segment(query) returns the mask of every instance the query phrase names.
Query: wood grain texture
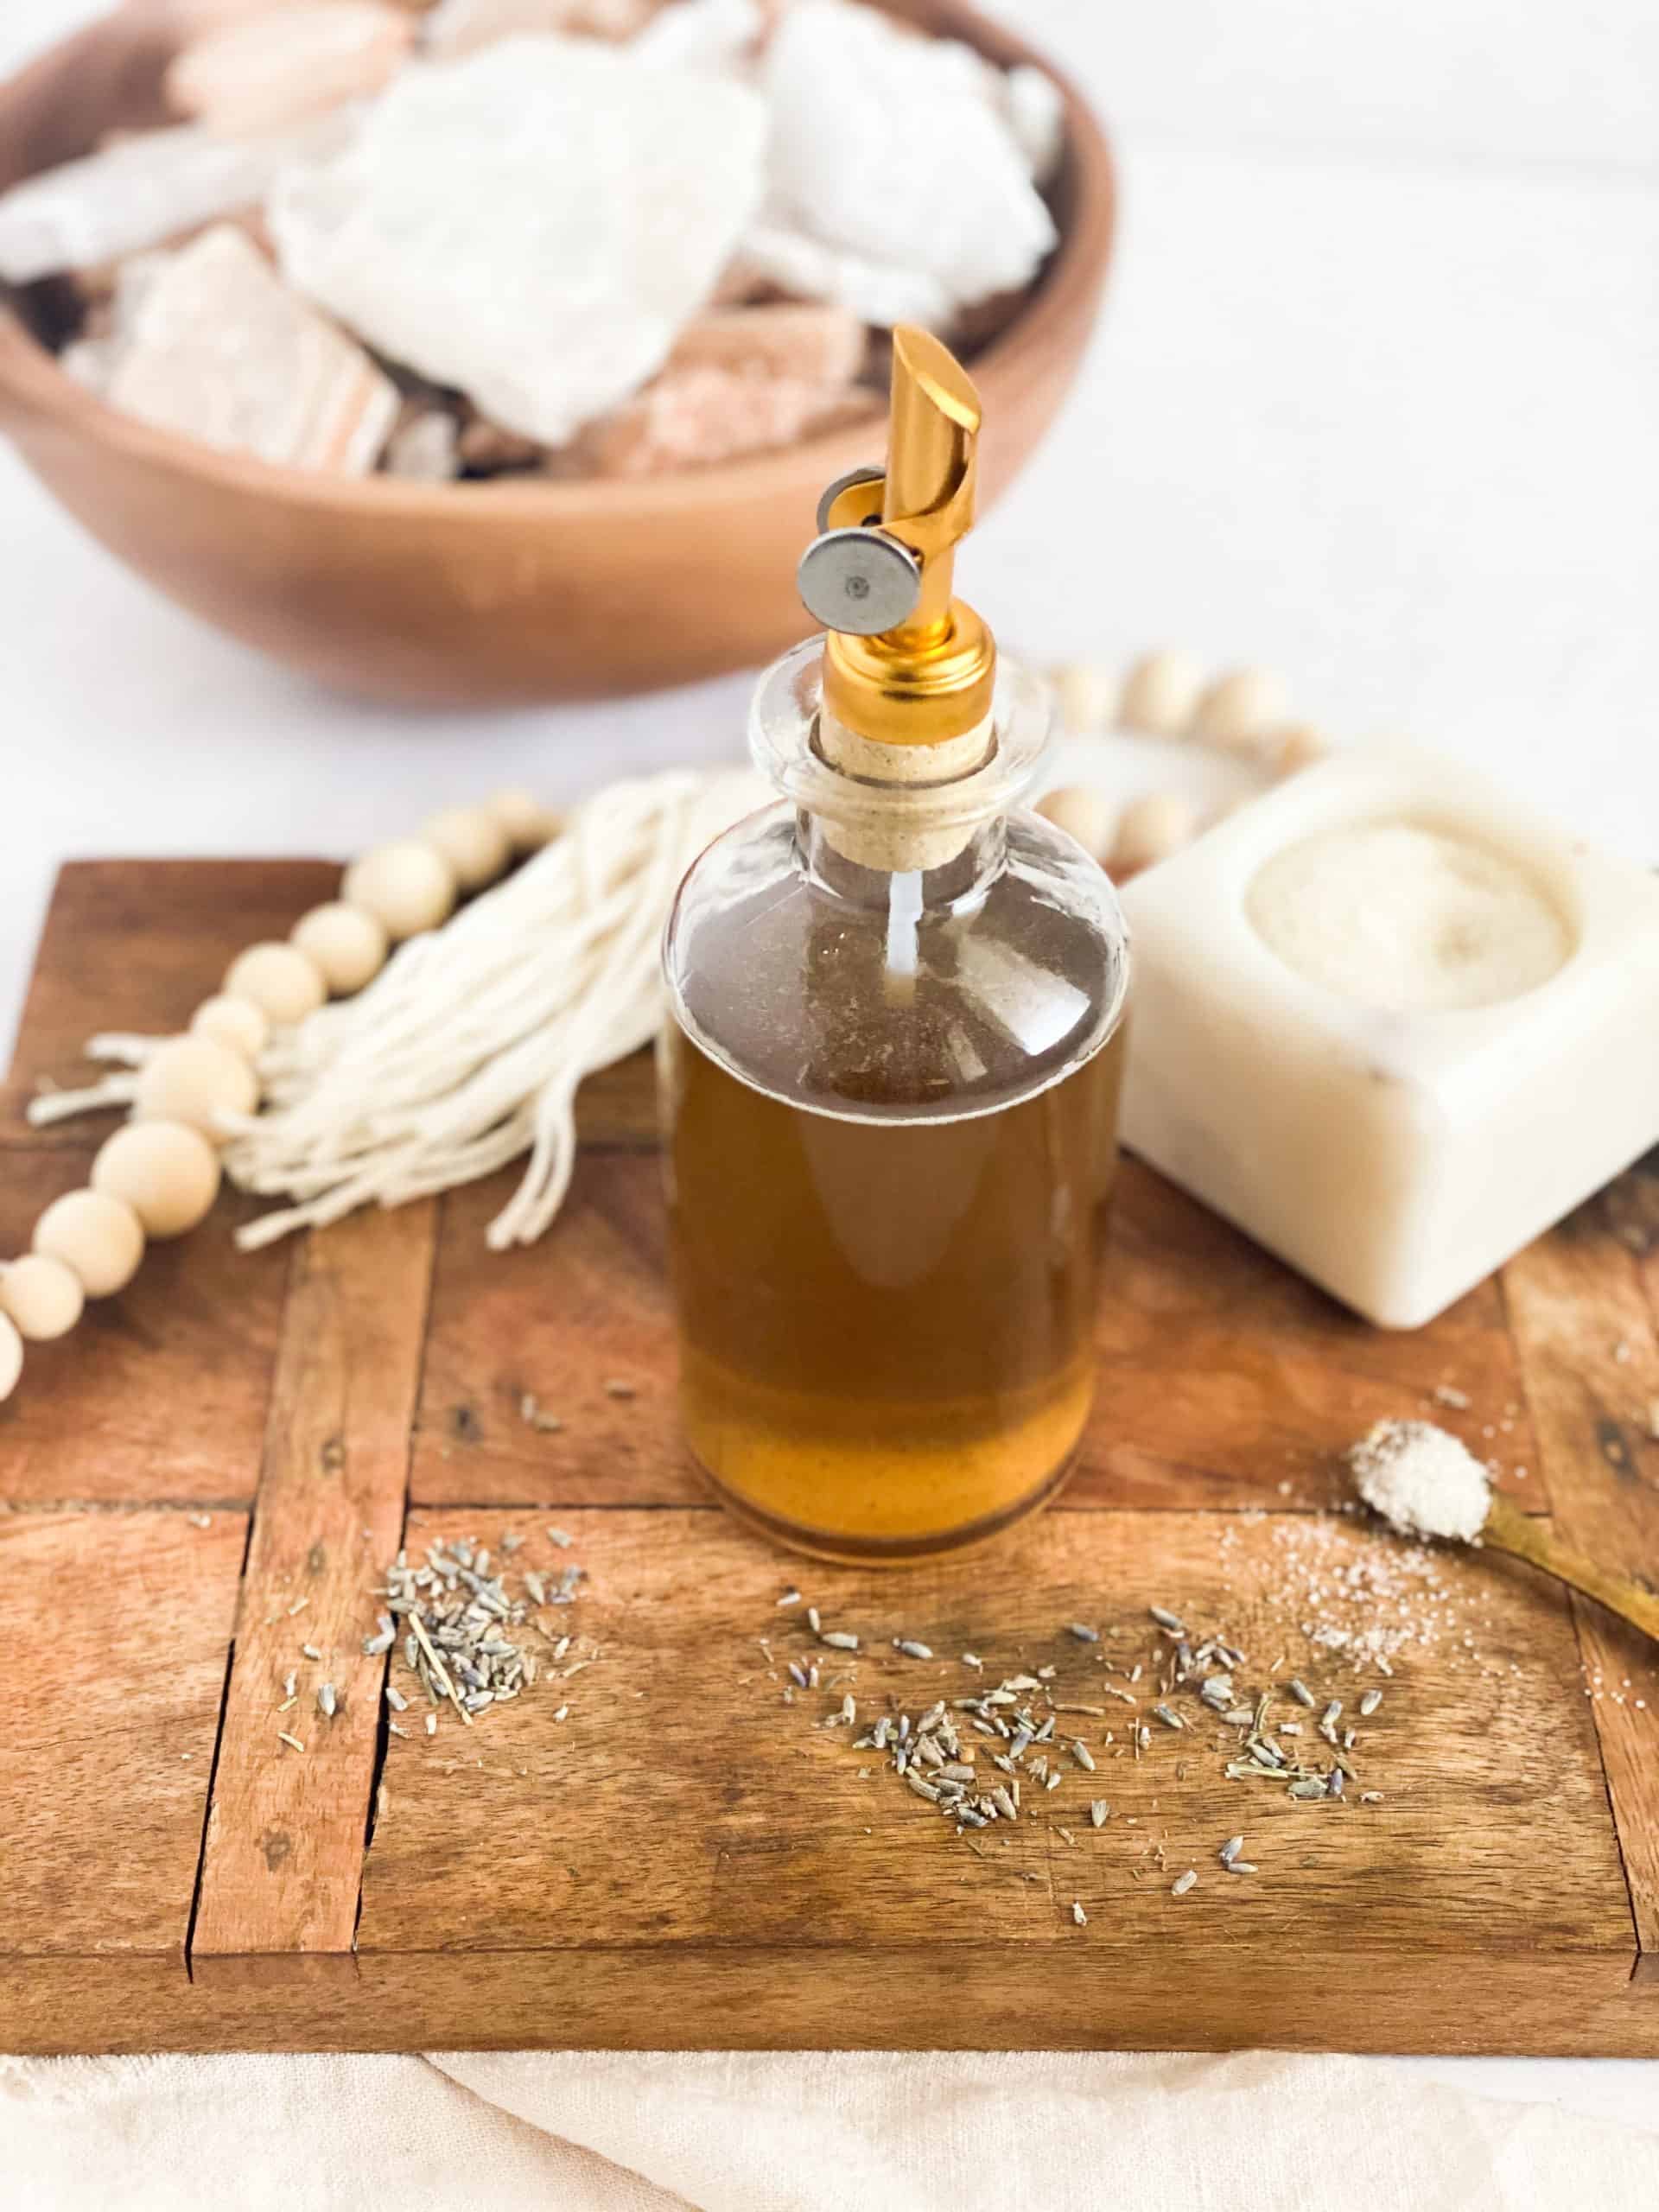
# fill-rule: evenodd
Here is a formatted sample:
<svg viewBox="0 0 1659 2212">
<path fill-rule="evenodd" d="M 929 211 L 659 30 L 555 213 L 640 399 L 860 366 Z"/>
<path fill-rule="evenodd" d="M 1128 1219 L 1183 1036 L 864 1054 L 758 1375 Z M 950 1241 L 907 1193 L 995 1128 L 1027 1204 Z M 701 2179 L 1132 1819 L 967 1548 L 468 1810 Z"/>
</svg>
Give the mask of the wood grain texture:
<svg viewBox="0 0 1659 2212">
<path fill-rule="evenodd" d="M 54 1652 L 70 1688 L 22 1706 L 18 1820 L 0 1824 L 0 1872 L 13 1900 L 0 1950 L 0 2046 L 16 2050 L 491 2047 L 1234 2047 L 1659 2053 L 1658 1683 L 1614 1623 L 1495 1554 L 1418 1557 L 1352 1519 L 1305 1510 L 1341 1497 L 1340 1450 L 1376 1414 L 1430 1414 L 1504 1462 L 1509 1493 L 1599 1560 L 1654 1581 L 1659 1460 L 1659 1183 L 1630 1176 L 1424 1333 L 1369 1331 L 1132 1162 L 1126 1171 L 1100 1327 L 1103 1391 L 1083 1465 L 1062 1506 L 986 1552 L 887 1576 L 783 1560 L 702 1503 L 676 1440 L 648 1062 L 638 1058 L 589 1089 L 572 1207 L 539 1249 L 490 1257 L 481 1231 L 511 1179 L 245 1259 L 229 1249 L 227 1203 L 62 1346 L 39 1348 L 0 1425 L 0 1528 L 16 1650 Z M 380 1662 L 360 1656 L 379 1571 L 402 1530 L 410 1482 L 410 1535 L 523 1533 L 520 1564 L 588 1567 L 592 1586 L 543 1621 L 591 1664 L 461 1728 L 379 1736 Z M 109 1020 L 111 978 L 128 974 L 121 1019 L 142 1028 L 180 1020 L 251 926 L 277 930 L 332 883 L 333 871 L 101 865 L 67 875 L 47 953 L 76 972 L 36 983 L 18 1077 Z M 1128 1710 L 1094 1688 L 1103 1660 L 1150 1653 L 1149 1602 L 1230 1630 L 1249 1655 L 1243 1681 L 1299 1672 L 1358 1727 L 1359 1783 L 1383 1802 L 1304 1804 L 1223 1776 L 1223 1748 L 1201 1726 L 1124 1756 Z M 852 1687 L 864 1717 L 965 1688 L 964 1648 L 998 1672 L 1049 1664 L 1097 1760 L 973 1851 L 823 1719 Z M 809 1651 L 798 1611 L 773 1602 L 791 1578 L 868 1645 L 785 1703 L 785 1660 Z M 60 1136 L 0 1150 L 0 1226 L 25 1223 L 41 1188 L 87 1149 Z M 1407 1624 L 1392 1679 L 1354 1673 L 1308 1629 Z M 229 1688 L 224 1688 L 246 1514 L 150 1509 L 168 1496 L 246 1498 L 258 1489 Z M 60 1513 L 28 1503 L 103 1482 L 119 1509 Z M 1215 1848 L 1243 1828 L 1257 1876 L 1224 1877 Z M 543 1434 L 520 1417 L 525 1391 L 566 1425 Z M 937 1661 L 900 1660 L 896 1633 L 923 1637 Z M 314 1701 L 320 1679 L 343 1693 L 331 1724 Z M 1063 1635 L 1072 1618 L 1103 1629 L 1097 1649 Z M 225 1693 L 207 1854 L 207 1770 Z M 1167 1885 L 1189 1863 L 1200 1885 L 1176 1900 Z M 1355 1694 L 1374 1682 L 1383 1705 L 1360 1720 Z"/>
<path fill-rule="evenodd" d="M 535 1246 L 493 1254 L 484 1243 L 486 1225 L 515 1185 L 512 1172 L 445 1198 L 411 1484 L 416 1502 L 493 1503 L 702 1503 L 706 1496 L 678 1441 L 673 1389 L 674 1336 L 667 1281 L 659 1166 L 655 1152 L 587 1152 L 582 1156 L 556 1235 Z M 562 1427 L 538 1431 L 524 1416 L 526 1396 Z M 611 1395 L 607 1382 L 634 1392 L 628 1399 Z"/>
<path fill-rule="evenodd" d="M 0 1495 L 16 1502 L 249 1503 L 255 1491 L 279 1328 L 293 1255 L 288 1247 L 245 1256 L 233 1247 L 233 1226 L 258 1210 L 250 1201 L 227 1192 L 203 1226 L 189 1237 L 151 1247 L 135 1281 L 116 1297 L 90 1302 L 76 1328 L 61 1340 L 28 1346 L 24 1380 L 0 1414 Z M 53 1198 L 86 1181 L 95 1146 L 60 1144 L 0 1153 L 0 1255 L 26 1250 L 35 1220 Z"/>
<path fill-rule="evenodd" d="M 107 1133 L 115 1117 L 31 1129 L 23 1119 L 24 1104 L 42 1078 L 66 1088 L 84 1086 L 105 1071 L 82 1058 L 83 1044 L 96 1033 L 120 1028 L 168 1034 L 182 1029 L 200 1001 L 215 992 L 231 960 L 245 944 L 283 935 L 308 906 L 337 894 L 339 864 L 306 861 L 92 860 L 67 862 L 60 871 L 41 935 L 10 1076 L 0 1093 L 0 1146 L 52 1149 L 82 1141 L 86 1128 Z"/>
<path fill-rule="evenodd" d="M 1653 1300 L 1652 1254 L 1639 1255 L 1619 1231 L 1645 1199 L 1629 1176 L 1510 1263 L 1503 1280 L 1549 1476 L 1555 1526 L 1568 1541 L 1659 1594 L 1659 1306 Z M 1639 1972 L 1659 1996 L 1659 1654 L 1651 1642 L 1587 1599 L 1575 1599 L 1589 1707 L 1597 1728 L 1643 1952 Z"/>
<path fill-rule="evenodd" d="M 425 1202 L 393 1212 L 365 1214 L 307 1239 L 287 1309 L 207 1836 L 191 1964 L 199 1977 L 248 1959 L 279 1957 L 297 1968 L 350 1970 L 360 1865 L 380 1728 L 384 1659 L 364 1656 L 360 1642 L 373 1625 L 375 1602 L 367 1592 L 399 1544 L 433 1243 L 435 1207 Z M 332 1683 L 339 1707 L 331 1719 L 318 1709 L 317 1688 Z M 296 1702 L 284 1713 L 284 1680 L 293 1672 Z M 304 1745 L 298 1753 L 278 1738 L 282 1731 Z"/>
<path fill-rule="evenodd" d="M 261 1208 L 226 1191 L 207 1224 L 188 1238 L 151 1247 L 136 1281 L 118 1297 L 92 1302 L 70 1337 L 28 1350 L 28 1381 L 5 1408 L 0 1466 L 4 1497 L 17 1501 L 248 1503 L 254 1494 L 292 1247 L 242 1255 L 232 1244 L 234 1228 Z M 114 1115 L 32 1130 L 22 1113 L 41 1077 L 73 1087 L 101 1072 L 80 1057 L 88 1036 L 118 1025 L 164 1033 L 181 1027 L 198 1002 L 215 990 L 238 943 L 283 933 L 305 906 L 333 893 L 339 871 L 323 861 L 143 862 L 68 862 L 57 879 L 7 1083 L 0 1092 L 0 1256 L 27 1249 L 35 1219 L 54 1198 L 85 1181 L 98 1146 L 118 1123 Z"/>
<path fill-rule="evenodd" d="M 1427 1329 L 1403 1335 L 1372 1330 L 1137 1161 L 1125 1161 L 1109 1236 L 1098 1324 L 1099 1395 L 1065 1497 L 1071 1506 L 1332 1507 L 1349 1494 L 1341 1453 L 1377 1419 L 1406 1413 L 1441 1421 L 1501 1467 L 1500 1488 L 1526 1510 L 1543 1511 L 1548 1497 L 1497 1282 L 1486 1282 Z M 658 1160 L 632 1147 L 587 1151 L 556 1240 L 502 1255 L 486 1249 L 484 1228 L 513 1187 L 511 1173 L 446 1200 L 412 1492 L 422 1503 L 682 1503 L 704 1496 L 679 1444 L 671 1383 L 674 1350 Z M 652 1114 L 650 1063 L 641 1056 L 611 1071 L 608 1125 L 637 1128 Z M 552 1434 L 535 1431 L 519 1411 L 526 1393 L 565 1425 Z M 1435 1402 L 1441 1383 L 1470 1398 L 1463 1409 Z M 608 1397 L 609 1381 L 630 1384 L 632 1400 Z M 632 1085 L 632 1115 L 619 1110 Z"/>
<path fill-rule="evenodd" d="M 1630 1967 L 1636 1949 L 1569 1620 L 1554 1589 L 1471 1554 L 1435 1560 L 1432 1582 L 1377 1609 L 1422 1624 L 1387 1679 L 1317 1648 L 1302 1631 L 1345 1574 L 1400 1573 L 1400 1547 L 1362 1527 L 1301 1517 L 1051 1511 L 986 1552 L 893 1573 L 785 1562 L 721 1516 L 623 1510 L 566 1514 L 574 1548 L 556 1553 L 527 1516 L 461 1510 L 410 1516 L 411 1550 L 437 1535 L 524 1534 L 525 1561 L 585 1563 L 583 1595 L 544 1621 L 601 1655 L 571 1681 L 553 1678 L 466 1735 L 441 1715 L 437 1734 L 391 1742 L 365 1882 L 359 1954 L 537 1948 L 578 1952 L 690 1946 L 868 1951 L 890 1943 L 1006 1955 L 1032 1946 L 1074 1964 L 1145 1945 L 1183 1989 L 1221 1944 L 1265 1958 L 1286 1948 L 1354 1954 L 1602 1952 Z M 1137 1713 L 1102 1691 L 1109 1661 L 1150 1660 L 1160 1642 L 1146 1608 L 1176 1603 L 1191 1627 L 1224 1628 L 1249 1655 L 1242 1685 L 1303 1675 L 1320 1700 L 1384 1688 L 1382 1709 L 1358 1726 L 1357 1789 L 1382 1789 L 1384 1804 L 1292 1802 L 1281 1786 L 1224 1777 L 1230 1732 L 1208 1724 L 1190 1693 L 1173 1700 L 1192 1725 L 1134 1756 L 1127 1737 Z M 1092 1747 L 1094 1774 L 1067 1760 L 1058 1791 L 1027 1787 L 1023 1819 L 966 1842 L 827 1719 L 850 1690 L 863 1719 L 906 1711 L 1052 1664 L 1055 1699 L 1106 1709 L 1060 1719 Z M 775 1605 L 791 1574 L 828 1624 L 855 1630 L 866 1648 L 841 1655 L 816 1643 L 800 1609 Z M 1241 1827 L 1258 1876 L 1223 1877 L 1215 1853 Z M 786 1662 L 813 1656 L 824 1669 L 817 1691 L 791 1691 Z M 893 1636 L 919 1637 L 938 1655 L 925 1663 L 893 1652 Z M 1100 1626 L 1103 1643 L 1084 1647 L 1065 1632 L 1074 1618 Z M 1087 1807 L 1098 1796 L 1114 1808 L 1105 1829 L 1090 1830 Z M 1191 1865 L 1201 1885 L 1177 1901 L 1167 1885 Z M 1254 2002 L 1246 1975 L 1237 1993 L 1240 2027 Z M 1137 1685 L 1143 1719 L 1157 1694 Z M 1163 1871 L 1143 1854 L 1162 1840 Z"/>
<path fill-rule="evenodd" d="M 737 1952 L 678 1948 L 588 1954 L 574 1971 L 570 1954 L 546 1949 L 365 1956 L 356 1982 L 315 1981 L 272 1995 L 252 1983 L 189 1982 L 151 1960 L 35 1960 L 5 1992 L 6 2047 L 25 2052 L 314 2050 L 329 2051 L 473 2049 L 785 2050 L 860 2049 L 1224 2050 L 1260 2046 L 1269 2020 L 1274 2045 L 1289 2050 L 1652 2056 L 1659 2037 L 1651 1994 L 1631 1986 L 1626 1961 L 1610 1954 L 1442 1955 L 1427 1977 L 1419 1960 L 1316 1952 L 1301 1943 L 1264 1959 L 1237 1952 L 1180 1986 L 1159 1948 L 1131 1945 L 1091 1955 L 1092 1973 L 1036 1947 L 1004 1957 L 933 1948 L 922 1929 L 914 1942 L 860 1952 L 801 1951 L 791 1944 Z M 1256 1993 L 1241 2025 L 1240 1980 Z"/>
<path fill-rule="evenodd" d="M 0 1819 L 0 1986 L 10 1999 L 42 1955 L 85 1954 L 102 1961 L 149 1955 L 165 1982 L 185 1982 L 185 1942 L 246 1532 L 245 1514 L 215 1510 L 206 1519 L 179 1510 L 45 1512 L 23 1510 L 0 1514 L 0 1580 L 13 1688 L 6 1725 L 4 1814 Z M 6 2019 L 0 2017 L 0 2046 L 8 2047 Z"/>
</svg>

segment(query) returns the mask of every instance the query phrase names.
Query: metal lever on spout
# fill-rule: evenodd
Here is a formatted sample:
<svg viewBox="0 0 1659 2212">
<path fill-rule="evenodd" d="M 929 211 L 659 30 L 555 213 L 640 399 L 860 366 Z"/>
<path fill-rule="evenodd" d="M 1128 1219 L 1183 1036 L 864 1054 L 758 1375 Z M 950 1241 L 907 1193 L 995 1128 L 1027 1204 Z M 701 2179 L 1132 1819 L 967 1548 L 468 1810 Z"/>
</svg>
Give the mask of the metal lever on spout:
<svg viewBox="0 0 1659 2212">
<path fill-rule="evenodd" d="M 802 556 L 798 572 L 798 589 L 810 613 L 828 629 L 858 636 L 893 635 L 895 644 L 915 645 L 943 632 L 951 603 L 955 546 L 973 524 L 981 409 L 973 385 L 950 353 L 925 331 L 906 325 L 893 331 L 888 467 L 856 469 L 829 486 L 818 505 L 818 536 Z"/>
</svg>

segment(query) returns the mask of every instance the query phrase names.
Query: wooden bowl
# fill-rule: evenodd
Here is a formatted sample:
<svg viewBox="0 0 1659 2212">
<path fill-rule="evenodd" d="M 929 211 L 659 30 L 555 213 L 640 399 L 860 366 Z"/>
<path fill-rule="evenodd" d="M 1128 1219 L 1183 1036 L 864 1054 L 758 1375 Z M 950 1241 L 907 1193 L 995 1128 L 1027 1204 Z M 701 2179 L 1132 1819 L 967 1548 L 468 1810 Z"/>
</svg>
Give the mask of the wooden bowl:
<svg viewBox="0 0 1659 2212">
<path fill-rule="evenodd" d="M 649 480 L 553 483 L 523 479 L 428 486 L 383 478 L 340 482 L 220 452 L 111 410 L 65 373 L 15 306 L 0 306 L 0 423 L 35 472 L 78 520 L 150 584 L 228 633 L 332 684 L 379 699 L 424 705 L 538 702 L 639 691 L 769 659 L 808 627 L 793 578 L 823 486 L 849 467 L 880 458 L 880 414 L 775 454 Z M 1052 198 L 1063 237 L 1039 285 L 1010 324 L 972 358 L 988 419 L 980 471 L 983 501 L 1008 482 L 1044 433 L 1071 381 L 1089 335 L 1109 253 L 1116 200 L 1110 160 L 1099 128 L 1077 92 L 1053 71 L 1065 94 L 1070 144 Z M 158 11 L 132 7 L 52 49 L 0 90 L 0 188 L 86 150 L 105 129 L 160 120 L 160 75 L 177 39 Z M 1002 65 L 1041 58 L 956 0 L 888 0 L 893 12 L 969 42 Z"/>
</svg>

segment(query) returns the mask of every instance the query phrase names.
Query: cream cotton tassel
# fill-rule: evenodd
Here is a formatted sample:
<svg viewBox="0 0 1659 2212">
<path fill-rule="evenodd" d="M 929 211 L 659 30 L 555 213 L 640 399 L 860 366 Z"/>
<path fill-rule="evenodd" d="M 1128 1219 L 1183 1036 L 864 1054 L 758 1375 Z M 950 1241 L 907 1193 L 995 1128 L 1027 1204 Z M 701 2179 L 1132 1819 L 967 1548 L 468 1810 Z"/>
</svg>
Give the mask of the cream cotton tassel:
<svg viewBox="0 0 1659 2212">
<path fill-rule="evenodd" d="M 576 1154 L 575 1096 L 582 1079 L 649 1042 L 663 1017 L 658 943 L 671 898 L 687 867 L 712 838 L 770 797 L 755 776 L 734 770 L 711 774 L 676 772 L 609 785 L 579 809 L 565 834 L 440 929 L 410 940 L 359 996 L 324 1007 L 274 1039 L 260 1060 L 265 1110 L 231 1123 L 225 1169 L 245 1189 L 294 1201 L 238 1231 L 243 1249 L 260 1247 L 296 1229 L 333 1222 L 363 1205 L 394 1205 L 488 1175 L 528 1149 L 523 1181 L 486 1232 L 493 1249 L 535 1241 L 559 1210 Z"/>
</svg>

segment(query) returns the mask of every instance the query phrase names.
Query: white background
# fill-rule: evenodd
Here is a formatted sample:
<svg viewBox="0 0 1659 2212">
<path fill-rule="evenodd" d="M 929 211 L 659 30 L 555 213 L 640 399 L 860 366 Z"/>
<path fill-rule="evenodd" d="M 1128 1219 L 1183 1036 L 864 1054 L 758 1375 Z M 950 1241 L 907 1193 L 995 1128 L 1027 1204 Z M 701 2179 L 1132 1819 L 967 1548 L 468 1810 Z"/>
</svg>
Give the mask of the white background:
<svg viewBox="0 0 1659 2212">
<path fill-rule="evenodd" d="M 1302 710 L 1344 736 L 1397 730 L 1482 763 L 1607 845 L 1659 859 L 1659 7 L 1632 0 L 1003 0 L 1092 92 L 1114 131 L 1124 172 L 1123 232 L 1104 321 L 1075 397 L 1049 445 L 975 540 L 970 590 L 1005 638 L 1039 659 L 1090 652 L 1116 663 L 1151 642 L 1182 642 L 1217 662 L 1259 658 L 1286 671 Z M 68 854 L 352 851 L 411 823 L 432 804 L 518 779 L 563 798 L 621 768 L 734 752 L 747 684 L 741 679 L 627 704 L 484 717 L 399 715 L 331 696 L 217 637 L 147 592 L 60 516 L 8 452 L 0 451 L 0 1042 L 9 1032 L 54 867 Z M 1634 2113 L 1654 2070 L 1483 2068 L 1509 2094 L 1561 2094 Z M 8 0 L 0 15 L 0 69 L 99 10 L 83 0 Z"/>
<path fill-rule="evenodd" d="M 1344 736 L 1398 731 L 1484 762 L 1600 841 L 1659 860 L 1659 11 L 1634 0 L 1004 0 L 1004 10 L 1065 61 L 1109 119 L 1124 170 L 1122 243 L 1096 345 L 1059 429 L 974 543 L 969 589 L 1005 639 L 1038 658 L 1091 652 L 1116 663 L 1151 642 L 1179 641 L 1217 662 L 1260 658 L 1287 674 L 1300 709 Z M 9 1033 L 53 868 L 69 853 L 350 852 L 413 823 L 432 804 L 518 778 L 561 798 L 619 768 L 734 751 L 747 685 L 739 680 L 602 709 L 412 717 L 334 697 L 210 632 L 150 594 L 82 536 L 0 448 L 0 1045 Z M 0 69 L 99 10 L 86 0 L 4 0 Z"/>
</svg>

